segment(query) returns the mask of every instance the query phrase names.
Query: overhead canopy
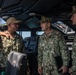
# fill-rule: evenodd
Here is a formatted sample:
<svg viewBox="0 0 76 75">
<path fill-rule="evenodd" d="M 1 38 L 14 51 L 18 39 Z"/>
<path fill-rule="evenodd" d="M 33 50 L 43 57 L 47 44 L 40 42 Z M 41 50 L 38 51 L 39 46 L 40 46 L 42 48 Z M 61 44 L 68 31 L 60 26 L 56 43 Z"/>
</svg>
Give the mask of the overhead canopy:
<svg viewBox="0 0 76 75">
<path fill-rule="evenodd" d="M 19 19 L 22 20 L 22 25 L 20 26 L 20 30 L 28 30 L 32 28 L 38 28 L 39 26 L 38 21 L 39 21 L 41 16 L 43 15 L 49 17 L 60 19 L 66 20 L 70 18 L 68 18 L 69 12 L 70 14 L 72 10 L 72 6 L 75 5 L 76 1 L 76 0 L 0 0 L 0 17 L 2 17 L 5 21 L 8 17 L 13 16 L 14 16 Z"/>
</svg>

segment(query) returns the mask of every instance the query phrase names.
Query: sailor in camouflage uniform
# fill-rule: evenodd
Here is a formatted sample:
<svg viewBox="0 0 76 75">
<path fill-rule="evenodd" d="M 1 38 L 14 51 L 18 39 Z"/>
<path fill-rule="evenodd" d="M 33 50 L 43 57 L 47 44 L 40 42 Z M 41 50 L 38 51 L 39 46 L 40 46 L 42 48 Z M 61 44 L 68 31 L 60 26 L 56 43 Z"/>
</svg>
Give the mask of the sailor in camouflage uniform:
<svg viewBox="0 0 76 75">
<path fill-rule="evenodd" d="M 71 19 L 73 26 L 75 29 L 74 28 L 75 32 L 75 36 L 72 47 L 73 48 L 72 53 L 72 58 L 73 62 L 72 60 L 72 66 L 70 70 L 71 75 L 76 75 L 76 6 L 73 6 L 73 9 L 71 15 Z"/>
<path fill-rule="evenodd" d="M 52 29 L 51 28 L 50 24 L 51 26 L 51 19 L 43 16 L 41 19 L 41 25 L 40 25 L 42 29 L 44 32 L 40 37 L 39 39 L 38 52 L 38 73 L 41 75 L 66 75 L 63 73 L 66 73 L 68 69 L 69 59 L 69 53 L 67 49 L 65 41 L 63 36 L 59 31 Z M 63 63 L 63 67 L 62 65 L 60 69 L 58 69 L 58 66 L 55 58 L 59 56 L 61 56 Z M 62 72 L 58 72 L 61 71 L 62 70 Z"/>
<path fill-rule="evenodd" d="M 6 60 L 8 55 L 10 51 L 14 51 L 21 52 L 25 51 L 25 48 L 24 43 L 22 38 L 18 33 L 17 35 L 16 31 L 18 28 L 18 23 L 19 23 L 21 22 L 13 17 L 12 17 L 8 19 L 7 20 L 6 25 L 7 23 L 8 29 L 6 31 L 2 32 L 0 32 L 0 68 L 2 68 L 6 66 Z"/>
</svg>

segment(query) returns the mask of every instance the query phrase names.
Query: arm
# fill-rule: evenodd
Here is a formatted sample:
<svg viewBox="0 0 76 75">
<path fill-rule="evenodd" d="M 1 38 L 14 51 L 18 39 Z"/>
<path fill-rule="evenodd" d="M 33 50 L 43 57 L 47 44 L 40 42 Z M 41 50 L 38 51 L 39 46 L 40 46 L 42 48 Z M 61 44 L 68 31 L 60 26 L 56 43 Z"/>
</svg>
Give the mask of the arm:
<svg viewBox="0 0 76 75">
<path fill-rule="evenodd" d="M 59 44 L 61 55 L 63 61 L 63 65 L 66 66 L 68 66 L 70 58 L 69 56 L 69 52 L 67 47 L 66 44 L 64 37 L 62 34 L 59 34 Z"/>
<path fill-rule="evenodd" d="M 66 45 L 66 43 L 64 37 L 60 32 L 58 36 L 59 42 L 60 51 L 63 63 L 63 66 L 59 69 L 62 70 L 62 73 L 66 73 L 68 70 L 69 62 L 70 58 L 68 49 Z"/>
<path fill-rule="evenodd" d="M 0 32 L 0 36 L 4 35 L 4 33 L 2 32 Z"/>
<path fill-rule="evenodd" d="M 42 60 L 43 56 L 42 51 L 43 50 L 41 46 L 41 38 L 39 38 L 38 49 L 38 73 L 41 75 L 42 73 Z"/>
<path fill-rule="evenodd" d="M 24 41 L 21 35 L 20 38 L 20 42 L 19 40 L 20 46 L 19 52 L 23 53 L 27 53 L 26 52 Z"/>
<path fill-rule="evenodd" d="M 76 73 L 76 34 L 75 36 L 75 40 L 74 38 L 72 49 L 73 47 L 72 54 L 72 68 L 71 69 L 73 73 L 75 71 Z"/>
<path fill-rule="evenodd" d="M 41 66 L 42 68 L 42 57 L 43 59 L 42 50 L 43 50 L 41 46 L 41 38 L 39 38 L 38 49 L 38 66 Z"/>
</svg>

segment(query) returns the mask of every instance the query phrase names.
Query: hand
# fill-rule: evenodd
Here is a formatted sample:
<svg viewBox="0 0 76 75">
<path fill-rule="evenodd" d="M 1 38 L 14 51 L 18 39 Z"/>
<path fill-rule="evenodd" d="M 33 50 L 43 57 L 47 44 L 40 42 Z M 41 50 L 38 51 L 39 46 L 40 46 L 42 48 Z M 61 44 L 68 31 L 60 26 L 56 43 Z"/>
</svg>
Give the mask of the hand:
<svg viewBox="0 0 76 75">
<path fill-rule="evenodd" d="M 41 75 L 42 75 L 42 67 L 38 67 L 38 73 Z"/>
<path fill-rule="evenodd" d="M 7 37 L 8 39 L 10 36 L 10 35 L 8 31 L 3 31 L 5 32 L 0 32 L 0 35 L 3 36 Z"/>
<path fill-rule="evenodd" d="M 63 66 L 58 70 L 61 71 L 63 72 L 61 73 L 66 73 L 68 70 L 69 69 L 65 66 Z"/>
<path fill-rule="evenodd" d="M 69 70 L 70 75 L 72 75 L 72 69 L 70 67 Z"/>
</svg>

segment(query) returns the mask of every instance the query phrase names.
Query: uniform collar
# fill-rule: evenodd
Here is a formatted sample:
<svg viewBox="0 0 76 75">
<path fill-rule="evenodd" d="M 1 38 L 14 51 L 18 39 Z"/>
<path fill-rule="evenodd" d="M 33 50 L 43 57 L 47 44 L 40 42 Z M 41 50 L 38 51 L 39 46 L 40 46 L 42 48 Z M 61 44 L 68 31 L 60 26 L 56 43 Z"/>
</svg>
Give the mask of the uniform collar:
<svg viewBox="0 0 76 75">
<path fill-rule="evenodd" d="M 50 37 L 51 37 L 53 32 L 53 28 L 48 34 L 48 36 L 47 36 L 45 32 L 44 35 L 46 37 Z"/>
</svg>

